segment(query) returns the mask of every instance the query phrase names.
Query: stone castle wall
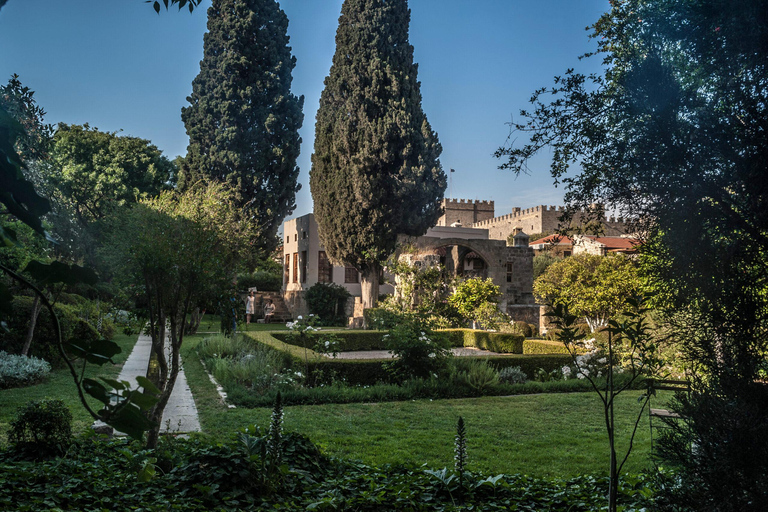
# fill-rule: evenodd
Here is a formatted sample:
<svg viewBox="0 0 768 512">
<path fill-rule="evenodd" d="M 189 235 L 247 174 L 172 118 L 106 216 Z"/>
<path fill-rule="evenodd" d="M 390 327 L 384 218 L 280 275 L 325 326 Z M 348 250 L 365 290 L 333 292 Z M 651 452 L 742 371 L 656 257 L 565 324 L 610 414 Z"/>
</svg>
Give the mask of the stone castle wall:
<svg viewBox="0 0 768 512">
<path fill-rule="evenodd" d="M 458 221 L 464 227 L 469 227 L 476 223 L 488 220 L 493 218 L 495 214 L 494 201 L 480 201 L 460 199 L 443 199 L 442 206 L 444 210 L 444 214 L 438 219 L 437 226 L 450 226 Z"/>
<path fill-rule="evenodd" d="M 520 228 L 527 234 L 531 234 L 555 231 L 559 225 L 559 218 L 565 210 L 565 207 L 541 205 L 525 209 L 514 207 L 512 213 L 476 222 L 471 226 L 477 228 L 488 229 L 490 239 L 506 240 L 515 228 Z M 604 236 L 619 236 L 627 233 L 627 223 L 624 218 L 606 217 L 601 221 Z M 572 224 L 579 225 L 584 215 L 580 211 L 573 216 Z"/>
</svg>

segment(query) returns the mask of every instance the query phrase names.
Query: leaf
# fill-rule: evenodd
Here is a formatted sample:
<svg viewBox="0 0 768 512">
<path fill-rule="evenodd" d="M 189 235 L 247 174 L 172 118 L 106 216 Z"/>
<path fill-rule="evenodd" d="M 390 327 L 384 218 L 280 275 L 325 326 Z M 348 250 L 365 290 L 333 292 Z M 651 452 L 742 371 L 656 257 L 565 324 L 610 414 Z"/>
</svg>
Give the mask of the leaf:
<svg viewBox="0 0 768 512">
<path fill-rule="evenodd" d="M 155 1 L 153 5 L 154 10 L 159 14 L 160 12 L 160 5 L 158 1 Z"/>
<path fill-rule="evenodd" d="M 137 440 L 141 440 L 145 431 L 149 430 L 153 425 L 143 414 L 139 407 L 129 402 L 123 402 L 116 407 L 107 406 L 99 412 L 102 420 L 117 430 L 124 433 Z"/>
<path fill-rule="evenodd" d="M 82 384 L 84 391 L 94 398 L 105 404 L 109 404 L 112 396 L 108 393 L 106 388 L 100 383 L 90 378 L 87 378 L 83 380 Z"/>
<path fill-rule="evenodd" d="M 74 264 L 70 265 L 57 261 L 46 264 L 33 260 L 28 263 L 24 271 L 30 274 L 39 283 L 43 285 L 55 283 L 61 283 L 69 285 L 80 284 L 84 284 L 92 286 L 98 282 L 98 278 L 95 272 L 91 269 Z"/>
<path fill-rule="evenodd" d="M 143 411 L 147 411 L 158 402 L 158 398 L 149 394 L 141 392 L 137 390 L 133 390 L 128 396 L 128 400 L 132 403 L 134 403 Z"/>
<path fill-rule="evenodd" d="M 146 392 L 159 395 L 161 392 L 149 379 L 143 376 L 137 376 L 136 379 L 139 384 L 144 390 Z"/>
<path fill-rule="evenodd" d="M 104 339 L 100 339 L 89 344 L 80 342 L 72 343 L 68 343 L 67 346 L 76 356 L 84 358 L 90 363 L 100 365 L 102 365 L 108 362 L 112 362 L 111 358 L 115 355 L 121 353 L 122 349 L 114 342 Z"/>
<path fill-rule="evenodd" d="M 130 388 L 129 382 L 124 381 L 119 381 L 114 379 L 108 378 L 103 378 L 102 376 L 101 380 L 108 384 L 117 391 L 122 391 Z"/>
</svg>

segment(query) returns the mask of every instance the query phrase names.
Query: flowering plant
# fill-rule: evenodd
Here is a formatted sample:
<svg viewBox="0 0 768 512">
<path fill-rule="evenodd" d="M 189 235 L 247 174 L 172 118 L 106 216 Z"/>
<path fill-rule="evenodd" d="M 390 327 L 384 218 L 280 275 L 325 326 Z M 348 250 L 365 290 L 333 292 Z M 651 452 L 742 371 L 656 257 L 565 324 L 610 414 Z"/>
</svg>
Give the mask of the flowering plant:
<svg viewBox="0 0 768 512">
<path fill-rule="evenodd" d="M 440 373 L 445 369 L 449 352 L 443 338 L 416 322 L 403 322 L 392 329 L 382 338 L 388 342 L 394 360 L 385 363 L 385 369 L 399 380 L 405 380 L 409 378 L 427 378 Z"/>
</svg>

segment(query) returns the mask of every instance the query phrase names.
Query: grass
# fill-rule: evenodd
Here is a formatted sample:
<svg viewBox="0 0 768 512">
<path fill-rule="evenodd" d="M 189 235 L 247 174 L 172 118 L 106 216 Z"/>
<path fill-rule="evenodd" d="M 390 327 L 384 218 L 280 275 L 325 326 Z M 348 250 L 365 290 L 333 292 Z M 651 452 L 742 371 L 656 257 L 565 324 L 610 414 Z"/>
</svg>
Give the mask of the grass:
<svg viewBox="0 0 768 512">
<path fill-rule="evenodd" d="M 285 407 L 285 430 L 306 434 L 330 455 L 358 460 L 370 464 L 398 463 L 425 464 L 432 468 L 452 467 L 453 461 L 453 441 L 458 417 L 462 416 L 466 423 L 470 470 L 491 473 L 521 473 L 539 477 L 569 477 L 585 474 L 606 475 L 608 465 L 608 449 L 601 404 L 593 393 L 568 393 L 428 401 Z M 206 335 L 186 336 L 182 352 L 187 380 L 194 394 L 205 435 L 217 439 L 228 436 L 240 428 L 254 424 L 267 427 L 271 412 L 268 408 L 250 409 L 227 409 L 207 377 L 194 349 Z M 16 409 L 30 399 L 62 398 L 73 413 L 75 431 L 84 431 L 92 422 L 79 402 L 67 369 L 55 370 L 45 382 L 25 388 L 0 390 L 0 432 L 5 433 Z M 649 467 L 649 431 L 646 415 L 639 428 L 634 451 L 626 469 L 632 473 Z M 622 435 L 628 432 L 638 407 L 636 399 L 640 391 L 629 391 L 619 398 L 616 411 Z M 116 335 L 115 340 L 124 350 L 114 359 L 121 364 L 130 352 L 137 336 Z M 120 366 L 109 365 L 101 368 L 91 367 L 90 375 L 117 376 Z M 620 437 L 620 447 L 626 447 L 626 437 Z M 656 399 L 654 406 L 660 405 L 664 399 Z"/>
<path fill-rule="evenodd" d="M 86 412 L 79 399 L 73 379 L 68 368 L 64 368 L 53 370 L 44 381 L 33 386 L 0 390 L 0 439 L 4 439 L 9 427 L 9 423 L 15 416 L 17 409 L 29 401 L 47 398 L 62 399 L 69 408 L 73 416 L 73 431 L 83 431 L 93 423 L 91 416 Z M 123 350 L 113 358 L 114 365 L 108 363 L 101 367 L 89 364 L 86 370 L 86 375 L 92 378 L 105 377 L 114 378 L 118 376 L 121 366 L 130 353 L 137 339 L 137 335 L 116 334 L 113 339 Z M 89 399 L 89 404 L 97 411 L 100 407 L 101 403 L 93 399 Z"/>
<path fill-rule="evenodd" d="M 453 442 L 458 416 L 465 420 L 470 458 L 469 469 L 491 473 L 521 473 L 539 477 L 570 477 L 582 474 L 607 474 L 608 450 L 601 404 L 594 393 L 568 393 L 465 399 L 384 403 L 285 407 L 285 430 L 306 434 L 330 455 L 358 460 L 370 464 L 398 463 L 425 464 L 435 469 L 453 465 Z M 271 412 L 268 408 L 252 409 L 228 409 L 215 391 L 194 352 L 202 336 L 188 337 L 183 350 L 187 380 L 195 396 L 202 426 L 206 434 L 220 438 L 248 425 L 267 427 Z M 636 472 L 648 467 L 650 442 L 647 416 L 643 416 L 637 436 L 634 451 L 625 469 Z M 637 398 L 641 391 L 630 391 L 619 397 L 616 411 L 622 433 L 629 433 L 638 409 Z M 627 445 L 627 437 L 620 437 L 620 448 Z"/>
</svg>

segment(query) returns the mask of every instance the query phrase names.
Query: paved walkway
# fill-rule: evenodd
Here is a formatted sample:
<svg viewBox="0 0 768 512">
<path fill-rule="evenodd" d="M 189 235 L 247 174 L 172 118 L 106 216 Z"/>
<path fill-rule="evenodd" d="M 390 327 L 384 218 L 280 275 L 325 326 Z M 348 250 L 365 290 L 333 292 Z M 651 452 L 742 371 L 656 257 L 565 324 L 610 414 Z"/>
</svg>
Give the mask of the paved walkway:
<svg viewBox="0 0 768 512">
<path fill-rule="evenodd" d="M 187 382 L 182 365 L 173 390 L 164 411 L 161 429 L 161 433 L 184 433 L 201 431 L 197 410 L 193 396 Z M 136 376 L 146 376 L 151 350 L 151 336 L 140 333 L 138 340 L 126 361 L 117 380 L 130 382 L 133 388 L 138 387 Z M 116 436 L 123 433 L 116 432 Z"/>
</svg>

